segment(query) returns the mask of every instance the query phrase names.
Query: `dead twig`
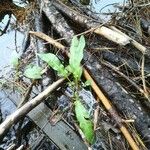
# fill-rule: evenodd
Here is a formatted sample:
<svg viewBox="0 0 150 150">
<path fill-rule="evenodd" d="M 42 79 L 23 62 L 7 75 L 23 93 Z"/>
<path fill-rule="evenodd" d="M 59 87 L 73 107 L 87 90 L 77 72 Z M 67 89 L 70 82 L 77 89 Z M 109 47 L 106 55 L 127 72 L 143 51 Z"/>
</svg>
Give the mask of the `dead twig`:
<svg viewBox="0 0 150 150">
<path fill-rule="evenodd" d="M 98 28 L 94 30 L 94 33 L 98 34 L 103 36 L 109 40 L 120 45 L 122 45 L 124 46 L 130 43 L 134 46 L 144 54 L 146 53 L 147 48 L 142 45 L 124 33 L 117 29 L 113 26 L 110 27 L 102 26 L 98 23 L 93 21 L 94 20 L 87 18 L 89 17 L 84 16 L 67 6 L 58 0 L 55 0 L 53 3 L 54 6 L 60 11 L 69 17 L 76 22 L 77 22 L 85 26 L 89 29 L 91 29 L 97 27 L 99 27 Z"/>
<path fill-rule="evenodd" d="M 14 124 L 21 118 L 29 112 L 44 100 L 44 98 L 45 98 L 60 85 L 60 84 L 66 79 L 62 78 L 58 80 L 51 85 L 49 86 L 42 92 L 37 96 L 31 100 L 15 111 L 15 112 L 8 116 L 2 124 L 0 124 L 0 140 L 2 140 L 4 135 L 9 129 L 13 124 Z"/>
<path fill-rule="evenodd" d="M 94 122 L 93 120 L 94 124 L 94 131 L 96 131 L 97 127 L 98 120 L 99 112 L 99 107 L 98 105 L 94 111 Z"/>
<path fill-rule="evenodd" d="M 143 85 L 144 92 L 147 97 L 149 97 L 149 96 L 146 86 L 145 78 L 144 67 L 145 59 L 144 55 L 143 55 L 141 67 L 141 72 Z M 150 103 L 150 100 L 149 101 Z"/>
</svg>

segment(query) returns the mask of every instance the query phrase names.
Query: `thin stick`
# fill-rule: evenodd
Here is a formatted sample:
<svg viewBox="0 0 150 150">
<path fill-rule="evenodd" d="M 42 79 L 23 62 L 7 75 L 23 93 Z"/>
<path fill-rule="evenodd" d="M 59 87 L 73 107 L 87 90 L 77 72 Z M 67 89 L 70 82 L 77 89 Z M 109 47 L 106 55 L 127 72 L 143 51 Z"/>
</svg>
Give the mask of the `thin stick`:
<svg viewBox="0 0 150 150">
<path fill-rule="evenodd" d="M 141 72 L 143 85 L 144 92 L 147 97 L 149 97 L 149 96 L 146 86 L 145 77 L 144 70 L 145 56 L 143 55 L 141 67 Z M 150 100 L 149 99 L 149 101 L 150 101 Z"/>
<path fill-rule="evenodd" d="M 63 3 L 59 0 L 55 0 L 53 3 L 54 6 L 59 10 L 76 22 L 77 22 L 85 26 L 89 29 L 94 28 L 97 26 L 100 26 L 100 27 L 93 31 L 95 32 L 95 33 L 103 36 L 109 40 L 121 45 L 125 46 L 126 45 L 130 43 L 134 46 L 144 54 L 146 53 L 147 48 L 142 45 L 130 37 L 113 26 L 110 27 L 102 26 L 101 27 L 99 23 L 95 22 L 87 17 L 82 15 L 76 11 L 72 9 Z"/>
<path fill-rule="evenodd" d="M 125 136 L 126 139 L 129 143 L 133 150 L 139 150 L 138 146 L 137 145 L 133 139 L 129 132 L 126 128 L 122 123 L 121 119 L 115 110 L 112 106 L 112 105 L 109 100 L 102 92 L 96 84 L 95 82 L 87 71 L 84 68 L 84 75 L 86 79 L 91 81 L 91 85 L 93 89 L 103 104 L 108 111 L 115 120 L 124 136 Z"/>
<path fill-rule="evenodd" d="M 121 131 L 125 137 L 126 139 L 129 143 L 133 150 L 139 150 L 138 146 L 137 145 L 133 139 L 129 132 L 124 125 L 123 126 L 122 120 L 119 116 L 114 108 L 113 108 L 111 103 L 110 102 L 110 101 L 103 93 L 97 85 L 93 79 L 85 68 L 83 68 L 84 75 L 86 79 L 91 81 L 91 86 L 94 91 L 97 95 L 99 99 L 103 104 L 108 111 L 114 119 L 118 125 Z M 66 52 L 65 49 L 65 46 L 64 46 L 58 42 L 48 36 L 43 33 L 39 32 L 34 32 L 30 31 L 29 33 L 33 35 L 35 35 L 41 39 L 43 39 L 50 43 L 51 44 L 57 47 L 58 48 L 63 50 L 63 52 L 65 51 L 65 53 L 68 57 L 69 55 L 70 54 Z"/>
<path fill-rule="evenodd" d="M 58 80 L 48 87 L 42 92 L 37 96 L 18 109 L 15 112 L 8 116 L 2 124 L 0 124 L 0 140 L 2 139 L 4 135 L 14 123 L 16 123 L 21 117 L 25 115 L 29 112 L 44 100 L 44 98 L 45 98 L 60 85 L 60 84 L 66 79 L 62 78 Z"/>
</svg>

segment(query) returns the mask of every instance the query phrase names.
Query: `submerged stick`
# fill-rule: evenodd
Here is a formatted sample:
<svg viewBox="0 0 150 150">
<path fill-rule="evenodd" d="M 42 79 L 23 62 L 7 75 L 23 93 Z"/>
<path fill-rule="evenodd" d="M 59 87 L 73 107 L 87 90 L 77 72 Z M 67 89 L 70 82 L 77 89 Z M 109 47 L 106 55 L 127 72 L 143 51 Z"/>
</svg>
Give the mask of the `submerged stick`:
<svg viewBox="0 0 150 150">
<path fill-rule="evenodd" d="M 42 92 L 37 96 L 18 109 L 15 112 L 8 116 L 2 124 L 0 124 L 0 139 L 1 141 L 4 135 L 9 129 L 12 125 L 16 123 L 20 118 L 28 113 L 39 104 L 43 101 L 44 97 L 45 98 L 60 85 L 65 79 L 66 78 L 62 78 L 58 80 L 48 87 Z"/>
<path fill-rule="evenodd" d="M 87 80 L 92 80 L 91 85 L 93 89 L 103 104 L 107 110 L 111 115 L 118 125 L 121 131 L 125 137 L 126 139 L 129 143 L 133 150 L 139 150 L 138 146 L 137 145 L 130 134 L 126 127 L 123 125 L 122 120 L 119 116 L 115 109 L 113 108 L 111 103 L 110 101 L 103 93 L 92 78 L 88 72 L 84 67 L 83 69 L 84 75 Z M 64 46 L 55 40 L 51 38 L 43 33 L 39 32 L 35 32 L 31 31 L 29 33 L 36 36 L 41 39 L 45 40 L 51 44 L 62 50 L 63 50 L 64 53 L 64 50 L 68 57 L 69 55 L 70 54 L 65 51 L 65 46 Z"/>
</svg>

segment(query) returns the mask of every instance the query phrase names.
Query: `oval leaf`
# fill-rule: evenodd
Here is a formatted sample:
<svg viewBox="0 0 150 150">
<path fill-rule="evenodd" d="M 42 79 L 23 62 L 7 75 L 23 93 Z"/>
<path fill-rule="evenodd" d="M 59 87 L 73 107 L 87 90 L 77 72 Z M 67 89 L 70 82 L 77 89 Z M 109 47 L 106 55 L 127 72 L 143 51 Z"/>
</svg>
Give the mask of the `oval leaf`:
<svg viewBox="0 0 150 150">
<path fill-rule="evenodd" d="M 28 78 L 34 79 L 38 79 L 43 78 L 41 76 L 42 72 L 41 74 L 42 68 L 37 66 L 30 65 L 28 66 L 27 67 L 27 68 L 24 73 L 24 75 Z"/>
<path fill-rule="evenodd" d="M 94 127 L 93 123 L 90 119 L 90 117 L 87 111 L 83 105 L 80 100 L 76 100 L 75 103 L 75 112 L 77 120 L 79 123 L 79 125 L 81 129 L 84 134 L 87 141 L 91 144 L 93 144 L 94 140 Z"/>
<path fill-rule="evenodd" d="M 74 36 L 72 40 L 71 46 L 70 49 L 70 55 L 69 64 L 71 68 L 72 72 L 74 75 L 74 77 L 79 77 L 79 79 L 82 73 L 82 69 L 80 69 L 79 70 L 81 61 L 83 58 L 83 52 L 85 45 L 85 41 L 84 36 L 81 36 L 79 40 L 78 40 L 76 36 Z"/>
<path fill-rule="evenodd" d="M 66 70 L 65 69 L 63 65 L 62 65 L 60 61 L 57 57 L 57 56 L 51 53 L 45 53 L 47 54 L 41 53 L 43 54 L 38 54 L 39 57 L 44 61 L 51 67 L 58 72 L 58 75 L 65 77 L 68 75 L 68 71 Z"/>
</svg>

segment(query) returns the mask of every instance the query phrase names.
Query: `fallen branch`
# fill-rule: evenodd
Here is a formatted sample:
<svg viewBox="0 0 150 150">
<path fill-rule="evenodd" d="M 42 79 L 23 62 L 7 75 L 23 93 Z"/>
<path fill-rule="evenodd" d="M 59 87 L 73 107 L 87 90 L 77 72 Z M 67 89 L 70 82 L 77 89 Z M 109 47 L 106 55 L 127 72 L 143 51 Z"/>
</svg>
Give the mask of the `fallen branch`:
<svg viewBox="0 0 150 150">
<path fill-rule="evenodd" d="M 18 109 L 13 113 L 6 118 L 4 122 L 0 125 L 0 139 L 1 141 L 4 135 L 9 129 L 12 125 L 16 123 L 20 118 L 28 113 L 39 104 L 53 91 L 66 79 L 62 78 L 58 80 L 48 87 L 42 92 L 37 96 Z"/>
<path fill-rule="evenodd" d="M 129 143 L 133 150 L 139 150 L 138 146 L 137 145 L 128 131 L 124 125 L 123 126 L 122 120 L 119 116 L 115 109 L 113 108 L 111 103 L 110 102 L 110 101 L 103 93 L 99 88 L 88 72 L 84 67 L 83 69 L 85 78 L 88 80 L 92 81 L 91 84 L 92 87 L 95 92 L 105 107 L 111 115 L 116 122 L 120 129 L 123 134 Z M 65 50 L 65 47 L 66 46 L 64 46 L 58 42 L 48 36 L 43 33 L 30 31 L 29 33 L 38 37 L 44 40 L 45 40 L 56 47 L 62 50 L 63 50 L 64 53 L 64 50 L 68 57 L 69 55 Z"/>
<path fill-rule="evenodd" d="M 109 40 L 114 42 L 115 43 L 119 44 L 124 46 L 130 43 L 143 53 L 145 54 L 147 49 L 147 48 L 142 45 L 127 35 L 123 33 L 119 30 L 114 27 L 111 26 L 111 27 L 100 26 L 100 24 L 96 22 L 95 22 L 91 19 L 87 18 L 89 17 L 84 16 L 67 6 L 58 0 L 55 0 L 53 3 L 54 6 L 60 11 L 76 22 L 82 24 L 88 28 L 93 28 L 93 32 L 95 33 L 103 36 Z"/>
<path fill-rule="evenodd" d="M 135 46 L 135 47 L 143 53 L 146 53 L 146 49 L 147 51 L 146 47 L 145 47 L 130 37 L 124 33 L 120 31 L 120 30 L 113 26 L 110 27 L 110 28 L 115 31 L 121 34 L 125 37 L 129 39 L 130 39 L 130 43 Z"/>
<path fill-rule="evenodd" d="M 70 43 L 71 41 L 71 40 L 74 34 L 72 30 L 70 30 L 70 26 L 67 23 L 65 19 L 62 15 L 54 6 L 50 6 L 50 3 L 52 3 L 48 0 L 44 0 L 43 3 L 44 1 L 44 6 L 42 8 L 43 11 L 46 16 L 52 24 L 53 26 L 57 31 L 60 35 L 60 36 L 68 39 L 69 41 Z M 56 18 L 57 16 L 57 20 Z"/>
</svg>

